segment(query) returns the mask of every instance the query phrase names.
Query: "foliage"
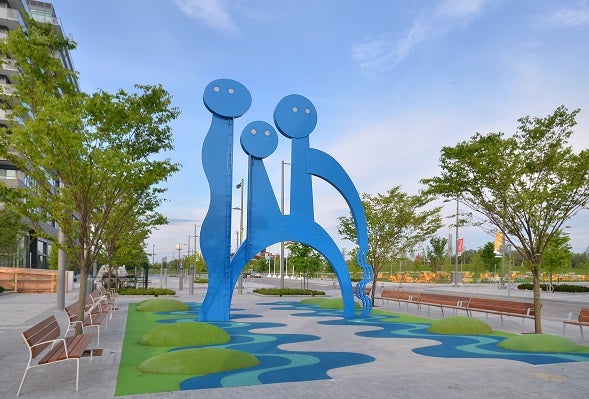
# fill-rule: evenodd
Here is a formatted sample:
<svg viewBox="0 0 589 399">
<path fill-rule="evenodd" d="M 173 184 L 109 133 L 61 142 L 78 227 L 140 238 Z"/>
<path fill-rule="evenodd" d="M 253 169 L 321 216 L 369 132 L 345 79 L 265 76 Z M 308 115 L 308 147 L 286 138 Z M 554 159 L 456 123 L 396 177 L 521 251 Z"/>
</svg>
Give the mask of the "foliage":
<svg viewBox="0 0 589 399">
<path fill-rule="evenodd" d="M 384 194 L 373 195 L 363 193 L 362 197 L 367 221 L 369 242 L 368 263 L 374 268 L 374 277 L 372 290 L 373 302 L 377 276 L 386 266 L 391 264 L 395 259 L 400 257 L 431 236 L 442 227 L 440 208 L 428 206 L 433 198 L 429 195 L 422 194 L 413 196 L 402 192 L 399 186 L 395 186 Z M 357 238 L 353 216 L 340 217 L 338 231 L 344 238 L 356 243 Z"/>
<path fill-rule="evenodd" d="M 487 242 L 483 247 L 480 254 L 481 259 L 486 271 L 494 272 L 501 262 L 501 258 L 496 256 L 494 249 L 494 242 Z"/>
<path fill-rule="evenodd" d="M 293 242 L 289 244 L 290 257 L 289 255 L 289 267 L 293 267 L 297 273 L 311 277 L 325 267 L 325 262 L 322 256 L 312 248 L 304 244 Z"/>
<path fill-rule="evenodd" d="M 26 230 L 26 226 L 22 223 L 21 218 L 18 213 L 8 208 L 0 209 L 0 266 L 9 266 L 14 264 L 16 260 L 18 247 L 18 237 Z"/>
<path fill-rule="evenodd" d="M 428 259 L 430 263 L 432 270 L 436 272 L 441 270 L 447 258 L 446 251 L 448 239 L 436 236 L 430 238 L 430 249 L 428 252 L 429 256 Z"/>
<path fill-rule="evenodd" d="M 176 293 L 174 290 L 162 288 L 136 288 L 138 289 L 130 288 L 121 288 L 118 293 L 121 295 L 138 295 L 161 296 L 166 296 L 175 295 Z"/>
<path fill-rule="evenodd" d="M 556 234 L 551 240 L 547 246 L 542 256 L 541 265 L 542 269 L 548 272 L 550 276 L 550 281 L 552 281 L 552 276 L 553 274 L 566 269 L 570 267 L 572 255 L 570 251 L 569 236 L 565 234 Z"/>
<path fill-rule="evenodd" d="M 65 69 L 54 52 L 74 50 L 75 44 L 72 40 L 59 36 L 49 24 L 39 24 L 29 19 L 26 30 L 10 31 L 7 39 L 0 44 L 0 51 L 3 57 L 9 56 L 16 61 L 19 75 L 14 92 L 4 106 L 12 110 L 9 129 L 2 129 L 0 136 L 0 154 L 25 172 L 28 179 L 28 186 L 15 189 L 0 188 L 0 200 L 11 204 L 19 214 L 28 218 L 39 234 L 42 234 L 42 223 L 54 220 L 58 223 L 65 237 L 64 243 L 59 243 L 69 259 L 73 259 L 80 274 L 80 302 L 85 302 L 87 277 L 103 245 L 118 235 L 113 226 L 114 219 L 134 227 L 137 219 L 149 225 L 158 218 L 155 208 L 163 201 L 160 196 L 165 190 L 158 185 L 179 168 L 168 159 L 156 159 L 161 152 L 172 149 L 172 132 L 168 123 L 178 116 L 178 110 L 172 107 L 169 94 L 160 86 L 135 85 L 136 93 L 128 93 L 123 90 L 110 94 L 102 90 L 90 95 L 79 91 L 76 82 L 76 73 Z M 129 231 L 117 231 L 122 235 Z"/>
<path fill-rule="evenodd" d="M 535 284 L 538 288 L 534 290 L 535 332 L 541 334 L 540 277 L 540 265 L 543 254 L 552 238 L 562 230 L 566 221 L 588 205 L 589 199 L 589 150 L 585 149 L 576 154 L 568 143 L 579 110 L 569 111 L 565 106 L 559 106 L 553 114 L 543 118 L 532 118 L 528 116 L 518 119 L 519 125 L 514 135 L 508 137 L 502 133 L 475 134 L 468 140 L 451 147 L 442 147 L 440 159 L 441 176 L 421 180 L 427 185 L 427 192 L 449 198 L 460 198 L 460 202 L 473 211 L 481 214 L 504 235 L 505 239 L 523 256 L 525 263 L 532 272 Z"/>
<path fill-rule="evenodd" d="M 291 288 L 260 288 L 252 291 L 255 293 L 262 295 L 294 296 L 301 295 L 309 295 L 313 296 L 318 295 L 325 295 L 325 292 L 317 290 L 311 290 Z"/>
<path fill-rule="evenodd" d="M 589 292 L 589 288 L 588 286 L 569 284 L 553 284 L 551 289 L 555 292 Z M 517 286 L 518 289 L 525 290 L 533 290 L 533 283 L 522 283 Z M 540 284 L 541 291 L 548 291 L 549 284 Z"/>
</svg>

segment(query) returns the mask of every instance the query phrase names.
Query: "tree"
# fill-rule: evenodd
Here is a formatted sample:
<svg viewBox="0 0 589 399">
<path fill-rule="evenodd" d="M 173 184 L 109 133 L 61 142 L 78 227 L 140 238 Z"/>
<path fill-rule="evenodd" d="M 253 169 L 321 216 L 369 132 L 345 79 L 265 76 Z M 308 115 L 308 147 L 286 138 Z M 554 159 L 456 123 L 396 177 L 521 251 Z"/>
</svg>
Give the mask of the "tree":
<svg viewBox="0 0 589 399">
<path fill-rule="evenodd" d="M 396 258 L 400 258 L 417 245 L 424 241 L 442 227 L 440 207 L 428 207 L 432 198 L 431 196 L 423 194 L 413 196 L 402 192 L 399 185 L 388 190 L 386 194 L 378 194 L 374 196 L 367 194 L 362 194 L 362 198 L 367 220 L 369 243 L 368 262 L 374 270 L 374 275 L 371 293 L 373 302 L 376 289 L 376 280 L 379 273 Z M 338 232 L 345 238 L 356 243 L 356 233 L 353 216 L 339 218 Z"/>
<path fill-rule="evenodd" d="M 430 242 L 429 259 L 432 269 L 432 271 L 437 272 L 441 270 L 447 258 L 447 249 L 448 239 L 436 236 L 435 236 L 430 238 Z"/>
<path fill-rule="evenodd" d="M 0 45 L 1 55 L 15 59 L 19 74 L 14 92 L 3 106 L 11 109 L 12 121 L 8 129 L 2 129 L 0 136 L 0 154 L 25 172 L 29 180 L 28 186 L 15 189 L 0 186 L 0 200 L 10 203 L 40 231 L 41 223 L 53 220 L 58 223 L 65 237 L 64 244 L 59 244 L 73 262 L 80 274 L 79 319 L 83 317 L 87 277 L 107 237 L 109 220 L 116 215 L 117 206 L 124 202 L 142 208 L 134 202 L 145 196 L 159 196 L 165 191 L 159 184 L 178 169 L 178 165 L 156 156 L 161 152 L 172 149 L 170 121 L 177 117 L 178 111 L 172 107 L 169 94 L 160 86 L 135 86 L 136 94 L 120 90 L 114 94 L 99 91 L 90 95 L 80 92 L 77 87 L 75 73 L 65 68 L 54 54 L 76 48 L 72 40 L 58 36 L 49 24 L 40 24 L 28 19 L 26 30 L 13 30 Z"/>
<path fill-rule="evenodd" d="M 470 209 L 481 214 L 504 235 L 506 240 L 521 254 L 534 279 L 535 333 L 541 333 L 540 272 L 542 256 L 551 240 L 564 227 L 564 223 L 586 206 L 589 200 L 589 149 L 575 153 L 568 142 L 573 132 L 579 110 L 569 111 L 563 106 L 559 106 L 553 114 L 543 118 L 525 116 L 518 120 L 519 125 L 514 135 L 508 138 L 502 133 L 475 134 L 470 140 L 462 142 L 453 147 L 442 147 L 440 159 L 441 176 L 421 180 L 428 186 L 427 192 L 449 198 L 457 198 Z"/>
<path fill-rule="evenodd" d="M 484 266 L 485 270 L 495 272 L 497 267 L 501 263 L 501 259 L 496 255 L 495 251 L 494 242 L 487 242 L 483 247 L 480 254 L 481 259 Z"/>
<path fill-rule="evenodd" d="M 18 213 L 10 209 L 5 208 L 0 210 L 0 266 L 11 266 L 15 264 L 17 255 L 18 245 L 18 239 L 26 229 L 26 226 L 22 223 L 21 218 Z"/>
<path fill-rule="evenodd" d="M 572 253 L 570 251 L 571 248 L 569 244 L 569 236 L 565 234 L 557 234 L 551 239 L 542 256 L 541 267 L 549 273 L 549 280 L 551 284 L 553 274 L 568 268 L 571 266 Z"/>
</svg>

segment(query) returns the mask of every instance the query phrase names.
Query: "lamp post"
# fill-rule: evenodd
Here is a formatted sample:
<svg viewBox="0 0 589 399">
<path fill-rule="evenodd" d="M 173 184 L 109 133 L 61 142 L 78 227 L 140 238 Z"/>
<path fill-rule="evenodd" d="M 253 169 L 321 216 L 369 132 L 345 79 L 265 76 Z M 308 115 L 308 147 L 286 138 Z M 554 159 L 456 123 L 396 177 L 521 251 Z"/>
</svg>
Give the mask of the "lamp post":
<svg viewBox="0 0 589 399">
<path fill-rule="evenodd" d="M 280 288 L 284 290 L 284 277 L 285 279 L 284 272 L 285 274 L 284 265 L 284 243 L 282 240 L 280 243 L 280 263 L 279 261 L 280 269 Z M 284 215 L 284 185 L 285 187 L 284 180 L 284 166 L 287 165 L 291 165 L 291 164 L 282 160 L 281 163 L 281 214 Z"/>
<path fill-rule="evenodd" d="M 182 245 L 187 245 L 185 244 L 180 243 L 176 245 L 176 250 L 178 250 L 178 261 L 179 281 L 179 291 L 183 290 L 183 286 L 184 272 L 182 262 L 181 253 Z"/>
<path fill-rule="evenodd" d="M 453 286 L 458 286 L 458 256 L 459 236 L 458 238 L 459 230 L 459 197 L 457 194 L 456 199 L 456 210 L 455 233 L 454 243 L 455 247 L 455 263 L 453 281 Z M 452 200 L 445 200 L 442 202 L 448 202 Z"/>
<path fill-rule="evenodd" d="M 239 247 L 243 241 L 243 225 L 244 203 L 243 205 L 244 199 L 244 179 L 242 178 L 239 184 L 237 184 L 235 188 L 240 189 L 240 207 L 235 207 L 232 209 L 240 211 L 240 222 L 238 236 L 238 243 L 236 247 L 236 252 Z M 238 284 L 238 293 L 242 295 L 243 285 L 243 273 L 240 273 Z"/>
</svg>

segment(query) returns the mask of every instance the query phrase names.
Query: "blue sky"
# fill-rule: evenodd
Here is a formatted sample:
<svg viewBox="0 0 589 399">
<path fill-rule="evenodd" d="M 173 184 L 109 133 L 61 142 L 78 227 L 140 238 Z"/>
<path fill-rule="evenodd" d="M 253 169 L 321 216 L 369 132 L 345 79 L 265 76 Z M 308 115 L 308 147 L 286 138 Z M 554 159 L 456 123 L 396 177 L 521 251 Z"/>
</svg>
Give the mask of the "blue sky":
<svg viewBox="0 0 589 399">
<path fill-rule="evenodd" d="M 253 107 L 235 123 L 236 140 L 245 124 L 256 119 L 271 122 L 274 107 L 283 96 L 295 93 L 308 97 L 318 110 L 318 126 L 310 137 L 312 145 L 332 155 L 349 172 L 359 192 L 377 194 L 397 185 L 410 194 L 418 193 L 420 179 L 437 175 L 440 149 L 470 138 L 475 132 L 514 132 L 519 118 L 526 115 L 543 117 L 552 113 L 559 105 L 582 109 L 572 142 L 577 150 L 589 145 L 589 1 L 518 0 L 453 0 L 431 1 L 405 0 L 391 1 L 306 0 L 292 1 L 262 0 L 124 0 L 78 1 L 54 0 L 54 5 L 65 32 L 79 44 L 73 55 L 83 91 L 130 89 L 136 84 L 161 84 L 169 91 L 182 114 L 173 124 L 175 150 L 168 155 L 183 168 L 166 182 L 168 201 L 161 210 L 172 223 L 155 231 L 148 241 L 148 252 L 155 248 L 155 260 L 177 256 L 174 246 L 186 243 L 207 212 L 209 194 L 200 159 L 201 144 L 210 124 L 210 114 L 202 103 L 203 88 L 212 80 L 223 77 L 240 81 L 252 92 Z M 337 216 L 349 215 L 346 205 L 335 190 L 322 181 L 314 181 L 316 217 L 343 249 L 354 245 L 337 237 Z M 265 161 L 278 199 L 280 199 L 281 162 L 290 160 L 289 144 L 281 137 L 277 151 Z M 589 244 L 589 216 L 585 210 L 570 222 L 573 251 L 583 252 Z M 479 247 L 495 238 L 479 229 L 466 228 L 461 231 L 467 249 Z M 236 142 L 234 181 L 247 177 L 247 159 Z M 444 213 L 448 226 L 455 211 L 455 204 L 446 204 Z M 235 211 L 233 232 L 238 230 L 239 212 Z M 234 191 L 234 204 L 239 207 L 239 190 Z M 447 226 L 439 234 L 447 237 Z M 288 199 L 288 171 L 285 191 Z"/>
</svg>

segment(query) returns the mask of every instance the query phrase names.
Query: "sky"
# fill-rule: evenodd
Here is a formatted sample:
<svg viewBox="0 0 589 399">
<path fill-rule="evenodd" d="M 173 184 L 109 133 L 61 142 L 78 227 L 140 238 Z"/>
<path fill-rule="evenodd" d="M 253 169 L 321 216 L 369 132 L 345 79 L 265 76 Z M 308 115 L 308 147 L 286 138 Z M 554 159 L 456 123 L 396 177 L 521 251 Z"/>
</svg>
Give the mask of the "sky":
<svg viewBox="0 0 589 399">
<path fill-rule="evenodd" d="M 353 1 L 349 0 L 308 0 L 288 1 L 266 0 L 113 0 L 89 1 L 53 0 L 54 7 L 65 32 L 78 44 L 72 55 L 83 92 L 132 90 L 135 84 L 163 84 L 182 114 L 172 123 L 175 150 L 165 155 L 183 166 L 164 183 L 166 201 L 160 210 L 171 223 L 160 227 L 149 237 L 146 250 L 156 262 L 165 257 L 169 260 L 181 254 L 194 250 L 194 239 L 209 207 L 209 188 L 201 164 L 201 147 L 212 117 L 201 101 L 206 84 L 221 77 L 237 80 L 249 88 L 253 101 L 249 111 L 235 121 L 234 184 L 247 177 L 247 159 L 237 142 L 244 125 L 255 120 L 271 122 L 275 105 L 287 94 L 300 94 L 310 99 L 318 112 L 318 125 L 310 137 L 311 145 L 331 155 L 346 169 L 360 193 L 376 195 L 397 186 L 410 195 L 420 192 L 420 179 L 439 175 L 440 148 L 466 141 L 477 132 L 514 134 L 521 116 L 546 117 L 562 104 L 570 110 L 581 108 L 571 143 L 577 151 L 589 147 L 589 0 L 394 0 Z M 314 179 L 314 199 L 317 221 L 329 232 L 340 248 L 350 251 L 355 245 L 337 235 L 338 216 L 349 216 L 349 210 L 337 191 L 321 180 Z M 264 160 L 279 203 L 281 198 L 282 162 L 290 162 L 290 144 L 280 134 L 278 149 Z M 589 211 L 581 211 L 569 224 L 573 252 L 584 252 L 589 245 Z M 476 227 L 464 227 L 460 232 L 465 249 L 478 249 L 495 237 Z M 447 237 L 456 212 L 456 203 L 440 202 L 445 225 L 438 235 Z M 285 164 L 285 209 L 288 214 L 289 170 Z M 239 231 L 240 211 L 234 211 L 232 231 Z M 234 190 L 233 206 L 240 207 L 240 190 Z M 277 254 L 278 244 L 268 249 Z"/>
</svg>

